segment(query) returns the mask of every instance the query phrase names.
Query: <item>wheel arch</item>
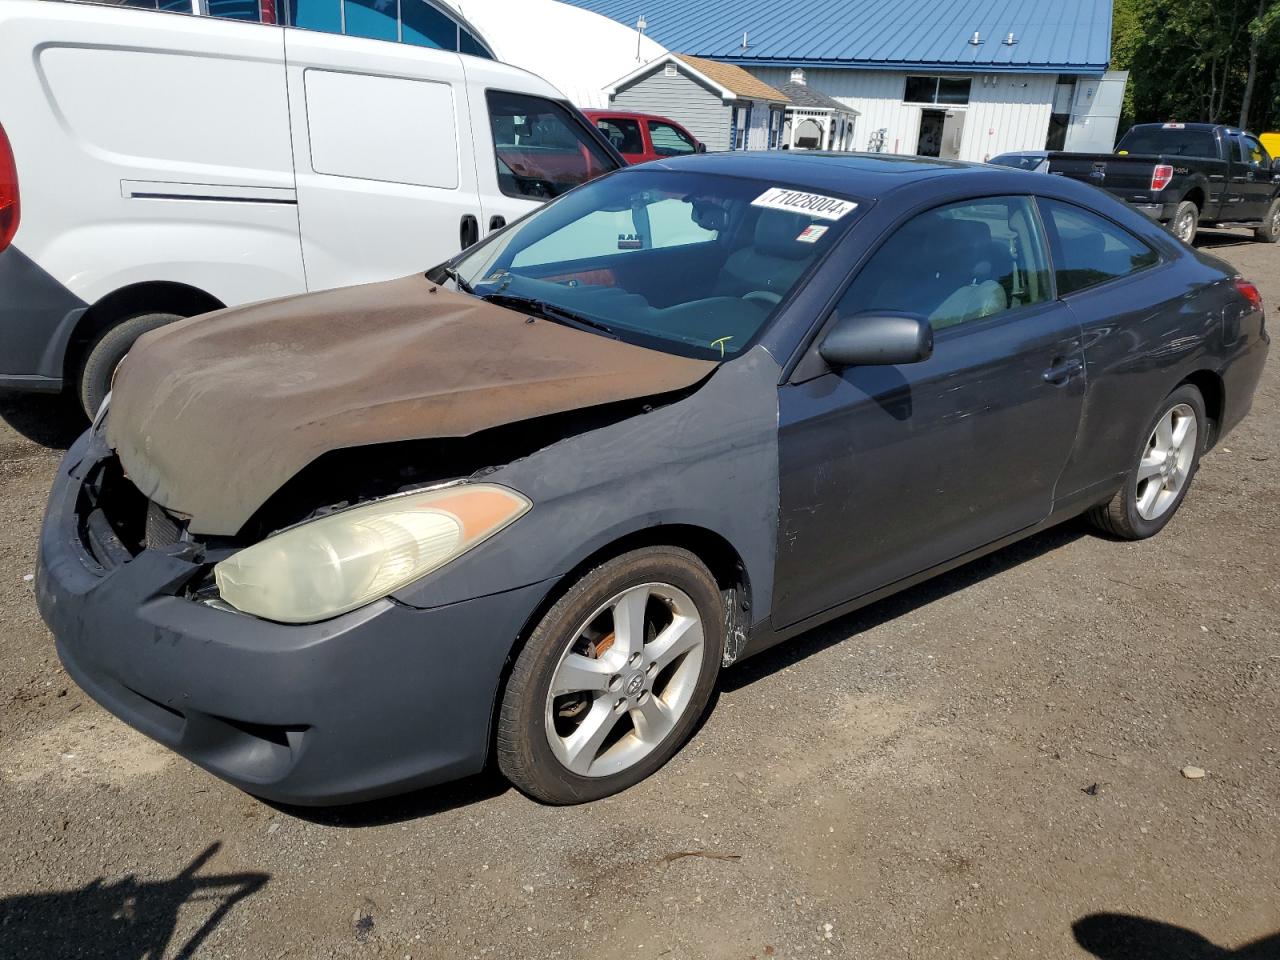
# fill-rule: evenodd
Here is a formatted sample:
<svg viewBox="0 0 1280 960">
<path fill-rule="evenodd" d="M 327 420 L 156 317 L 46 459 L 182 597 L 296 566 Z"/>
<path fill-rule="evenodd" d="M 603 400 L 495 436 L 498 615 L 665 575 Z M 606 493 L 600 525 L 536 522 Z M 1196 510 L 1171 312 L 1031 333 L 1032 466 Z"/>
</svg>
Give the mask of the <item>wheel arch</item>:
<svg viewBox="0 0 1280 960">
<path fill-rule="evenodd" d="M 1205 450 L 1211 449 L 1216 443 L 1223 419 L 1225 408 L 1225 385 L 1221 376 L 1215 371 L 1206 368 L 1194 371 L 1180 381 L 1175 388 L 1187 385 L 1195 386 L 1204 400 L 1206 416 L 1209 422 L 1209 436 L 1205 446 Z"/>
<path fill-rule="evenodd" d="M 1194 185 L 1184 194 L 1179 202 L 1188 201 L 1192 202 L 1200 213 L 1203 214 L 1206 202 L 1206 195 L 1203 186 L 1198 183 Z"/>
<path fill-rule="evenodd" d="M 207 292 L 191 285 L 174 281 L 144 281 L 121 287 L 102 297 L 89 307 L 79 319 L 69 338 L 64 355 L 64 382 L 73 382 L 78 375 L 79 368 L 93 342 L 110 327 L 131 317 L 144 313 L 171 313 L 186 317 L 224 308 L 225 304 Z"/>
<path fill-rule="evenodd" d="M 532 631 L 554 605 L 588 571 L 633 550 L 654 546 L 672 546 L 687 550 L 705 563 L 725 597 L 730 630 L 741 629 L 741 639 L 730 658 L 728 650 L 733 638 L 727 638 L 726 661 L 732 662 L 745 646 L 747 618 L 751 603 L 750 584 L 746 566 L 739 552 L 727 538 L 707 527 L 684 523 L 665 523 L 647 527 L 624 534 L 595 549 L 567 572 L 555 580 L 525 621 L 507 653 L 492 705 L 489 734 L 491 761 L 495 745 L 496 723 L 513 667 Z"/>
</svg>

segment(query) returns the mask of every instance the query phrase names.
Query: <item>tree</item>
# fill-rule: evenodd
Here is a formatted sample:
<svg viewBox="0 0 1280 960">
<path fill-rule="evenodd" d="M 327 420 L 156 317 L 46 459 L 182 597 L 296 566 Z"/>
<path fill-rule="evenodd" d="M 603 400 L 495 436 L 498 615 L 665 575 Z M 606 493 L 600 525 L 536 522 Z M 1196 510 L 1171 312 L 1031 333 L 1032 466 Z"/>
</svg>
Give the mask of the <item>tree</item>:
<svg viewBox="0 0 1280 960">
<path fill-rule="evenodd" d="M 1280 23 L 1280 0 L 1274 0 L 1269 4 L 1264 0 L 1258 0 L 1257 15 L 1249 25 L 1249 56 L 1246 82 L 1242 98 L 1239 123 L 1240 127 L 1247 128 L 1254 89 L 1258 71 L 1258 63 L 1263 43 L 1273 32 Z"/>
</svg>

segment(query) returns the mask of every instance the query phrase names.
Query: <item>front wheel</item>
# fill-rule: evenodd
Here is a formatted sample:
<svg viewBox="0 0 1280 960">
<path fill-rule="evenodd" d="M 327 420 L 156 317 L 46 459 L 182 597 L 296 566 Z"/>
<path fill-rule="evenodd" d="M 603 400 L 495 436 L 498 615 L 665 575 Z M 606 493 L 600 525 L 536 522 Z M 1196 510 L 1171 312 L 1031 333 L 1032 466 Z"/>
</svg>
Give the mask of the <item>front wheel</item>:
<svg viewBox="0 0 1280 960">
<path fill-rule="evenodd" d="M 725 621 L 722 596 L 712 575 L 695 555 L 675 547 L 651 547 L 624 554 L 587 573 L 551 608 L 531 634 L 514 665 L 502 701 L 497 728 L 497 761 L 503 775 L 526 794 L 550 804 L 571 804 L 603 798 L 638 783 L 659 769 L 688 739 L 711 698 L 724 647 Z"/>
<path fill-rule="evenodd" d="M 1144 436 L 1145 440 L 1122 486 L 1109 503 L 1093 508 L 1089 516 L 1094 525 L 1115 536 L 1130 540 L 1144 539 L 1157 533 L 1170 521 L 1185 497 L 1197 470 L 1208 433 L 1204 401 L 1198 389 L 1188 384 L 1178 388 L 1163 402 Z"/>
<path fill-rule="evenodd" d="M 1199 210 L 1193 202 L 1183 200 L 1177 207 L 1169 225 L 1170 232 L 1180 240 L 1189 245 L 1195 240 L 1198 228 Z"/>
</svg>

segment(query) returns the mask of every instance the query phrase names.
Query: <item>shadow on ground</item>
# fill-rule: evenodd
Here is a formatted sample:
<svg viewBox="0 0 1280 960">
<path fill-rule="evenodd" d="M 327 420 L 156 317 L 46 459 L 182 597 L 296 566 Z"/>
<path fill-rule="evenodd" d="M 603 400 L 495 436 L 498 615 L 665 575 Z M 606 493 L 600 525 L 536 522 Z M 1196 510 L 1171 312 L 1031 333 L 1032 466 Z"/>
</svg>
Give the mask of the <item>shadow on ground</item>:
<svg viewBox="0 0 1280 960">
<path fill-rule="evenodd" d="M 783 669 L 819 651 L 857 635 L 1075 541 L 1091 531 L 1084 520 L 1078 519 L 1057 526 L 915 586 L 810 631 L 754 656 L 722 674 L 719 687 L 727 691 L 736 690 Z"/>
<path fill-rule="evenodd" d="M 1254 238 L 1252 230 L 1218 231 L 1210 232 L 1202 230 L 1196 236 L 1194 246 L 1198 248 L 1209 250 L 1209 249 L 1253 244 L 1259 242 Z"/>
<path fill-rule="evenodd" d="M 50 449 L 67 449 L 88 426 L 84 413 L 73 398 L 60 394 L 28 394 L 0 392 L 0 418 L 15 431 L 35 443 Z"/>
<path fill-rule="evenodd" d="M 268 805 L 289 816 L 330 827 L 359 828 L 397 823 L 424 818 L 454 809 L 491 799 L 514 788 L 491 766 L 483 772 L 461 780 L 389 798 L 335 807 L 300 807 L 264 801 Z"/>
<path fill-rule="evenodd" d="M 190 958 L 236 904 L 260 890 L 271 877 L 262 872 L 197 876 L 198 871 L 218 852 L 220 843 L 211 844 L 173 879 L 146 883 L 131 876 L 105 884 L 101 878 L 74 890 L 0 898 L 0 955 L 9 960 L 57 960 L 71 957 L 110 960 L 157 960 L 169 956 L 180 910 L 185 904 L 207 902 L 215 905 L 202 926 L 171 955 L 176 958 Z"/>
<path fill-rule="evenodd" d="M 1199 934 L 1179 926 L 1132 915 L 1101 913 L 1087 916 L 1077 921 L 1072 928 L 1077 944 L 1100 960 L 1280 960 L 1280 931 L 1233 950 L 1218 946 Z"/>
</svg>

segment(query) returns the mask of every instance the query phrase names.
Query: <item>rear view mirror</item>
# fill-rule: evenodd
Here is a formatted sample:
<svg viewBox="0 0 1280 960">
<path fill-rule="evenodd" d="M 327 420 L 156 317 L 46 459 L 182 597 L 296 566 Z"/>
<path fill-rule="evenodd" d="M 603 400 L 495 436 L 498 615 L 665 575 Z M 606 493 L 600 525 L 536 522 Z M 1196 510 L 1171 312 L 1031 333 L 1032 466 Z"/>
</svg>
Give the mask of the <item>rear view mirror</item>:
<svg viewBox="0 0 1280 960">
<path fill-rule="evenodd" d="M 906 364 L 925 361 L 933 354 L 933 331 L 929 321 L 919 315 L 873 311 L 838 318 L 819 346 L 819 353 L 832 368 L 839 369 L 853 366 Z"/>
</svg>

